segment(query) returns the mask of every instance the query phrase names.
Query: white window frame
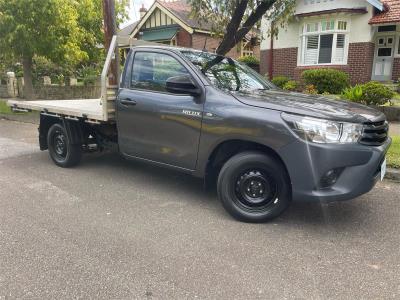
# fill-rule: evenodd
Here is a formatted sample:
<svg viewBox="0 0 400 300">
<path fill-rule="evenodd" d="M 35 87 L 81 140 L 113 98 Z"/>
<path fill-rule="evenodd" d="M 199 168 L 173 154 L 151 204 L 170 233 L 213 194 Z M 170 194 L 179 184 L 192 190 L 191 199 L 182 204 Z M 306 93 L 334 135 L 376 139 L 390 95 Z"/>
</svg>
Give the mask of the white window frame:
<svg viewBox="0 0 400 300">
<path fill-rule="evenodd" d="M 303 22 L 300 27 L 300 35 L 298 61 L 298 66 L 319 66 L 342 65 L 347 65 L 348 61 L 349 40 L 351 23 L 349 19 L 345 18 L 339 18 L 335 16 L 328 17 L 316 19 L 308 19 Z M 337 38 L 338 34 L 344 34 L 345 36 L 344 57 L 342 63 L 336 62 L 327 63 L 319 64 L 321 63 L 313 64 L 305 64 L 305 53 L 307 45 L 306 40 L 307 36 L 312 36 L 319 35 L 319 44 L 318 51 L 320 48 L 320 43 L 321 35 L 327 34 L 333 34 L 332 58 L 334 57 L 334 53 L 336 49 L 337 42 Z M 335 25 L 333 30 L 328 30 L 322 31 L 322 22 L 325 21 L 330 22 L 328 21 L 334 20 Z M 318 22 L 318 31 L 312 32 L 306 32 L 307 24 L 313 24 Z M 338 22 L 343 21 L 347 23 L 347 27 L 346 30 L 338 30 Z"/>
<path fill-rule="evenodd" d="M 396 32 L 395 35 L 395 45 L 394 50 L 395 48 L 394 56 L 395 58 L 399 58 L 400 56 L 400 33 L 398 32 Z"/>
</svg>

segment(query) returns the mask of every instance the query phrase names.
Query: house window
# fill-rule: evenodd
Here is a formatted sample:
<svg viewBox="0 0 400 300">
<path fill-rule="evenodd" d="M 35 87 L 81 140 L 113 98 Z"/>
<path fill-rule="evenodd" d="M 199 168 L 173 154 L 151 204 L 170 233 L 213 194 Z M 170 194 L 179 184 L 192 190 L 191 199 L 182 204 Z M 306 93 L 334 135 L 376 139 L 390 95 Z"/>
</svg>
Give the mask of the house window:
<svg viewBox="0 0 400 300">
<path fill-rule="evenodd" d="M 347 48 L 348 22 L 341 20 L 332 20 L 328 19 L 315 23 L 305 24 L 303 28 L 303 33 L 301 37 L 302 42 L 300 64 L 303 65 L 314 65 L 337 64 L 347 64 Z"/>
<path fill-rule="evenodd" d="M 378 28 L 378 32 L 391 32 L 396 31 L 396 25 L 388 25 L 386 26 L 379 26 Z"/>
</svg>

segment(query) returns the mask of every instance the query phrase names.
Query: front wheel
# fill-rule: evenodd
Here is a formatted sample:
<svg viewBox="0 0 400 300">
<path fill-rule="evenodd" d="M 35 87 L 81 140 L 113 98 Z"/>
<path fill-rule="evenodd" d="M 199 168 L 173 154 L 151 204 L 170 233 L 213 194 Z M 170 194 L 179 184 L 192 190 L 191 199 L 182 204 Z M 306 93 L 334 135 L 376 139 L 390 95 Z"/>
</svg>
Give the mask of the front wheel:
<svg viewBox="0 0 400 300">
<path fill-rule="evenodd" d="M 219 174 L 217 187 L 219 199 L 226 210 L 235 218 L 241 221 L 258 223 L 259 222 L 265 222 L 278 216 L 287 209 L 291 201 L 291 189 L 290 182 L 285 169 L 281 162 L 274 158 L 259 152 L 249 152 L 251 151 L 237 154 L 227 161 Z"/>
<path fill-rule="evenodd" d="M 66 168 L 76 166 L 80 162 L 82 154 L 82 150 L 81 145 L 76 145 L 72 144 L 68 138 L 67 133 L 64 127 L 60 124 L 56 123 L 50 127 L 47 137 L 48 148 L 50 156 L 56 165 Z"/>
</svg>

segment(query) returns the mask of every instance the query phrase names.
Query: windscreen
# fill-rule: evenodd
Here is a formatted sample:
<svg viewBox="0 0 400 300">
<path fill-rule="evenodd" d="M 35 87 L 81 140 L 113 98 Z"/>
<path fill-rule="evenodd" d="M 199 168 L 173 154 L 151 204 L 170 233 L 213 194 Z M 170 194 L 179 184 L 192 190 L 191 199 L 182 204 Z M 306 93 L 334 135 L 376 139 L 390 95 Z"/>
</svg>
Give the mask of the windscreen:
<svg viewBox="0 0 400 300">
<path fill-rule="evenodd" d="M 249 67 L 230 58 L 204 52 L 190 51 L 181 51 L 194 65 L 198 67 L 214 86 L 222 90 L 227 91 L 249 92 L 263 90 L 268 90 L 274 88 L 273 84 L 269 82 Z"/>
</svg>

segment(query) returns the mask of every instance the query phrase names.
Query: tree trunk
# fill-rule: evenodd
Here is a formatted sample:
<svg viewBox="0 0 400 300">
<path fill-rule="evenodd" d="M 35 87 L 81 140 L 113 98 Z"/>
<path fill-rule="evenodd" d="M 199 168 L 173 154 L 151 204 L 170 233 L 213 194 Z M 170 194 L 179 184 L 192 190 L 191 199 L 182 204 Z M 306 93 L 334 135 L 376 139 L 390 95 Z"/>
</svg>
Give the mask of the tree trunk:
<svg viewBox="0 0 400 300">
<path fill-rule="evenodd" d="M 33 100 L 34 98 L 33 86 L 32 79 L 32 67 L 33 63 L 32 61 L 32 57 L 24 57 L 23 60 L 23 64 L 24 84 L 24 98 L 27 100 Z"/>
<path fill-rule="evenodd" d="M 216 53 L 223 56 L 227 54 L 235 45 L 241 42 L 249 32 L 253 29 L 256 24 L 268 10 L 272 7 L 276 0 L 265 0 L 258 5 L 257 7 L 242 25 L 241 28 L 239 28 L 249 1 L 243 0 L 236 8 L 231 20 L 230 24 L 228 24 L 226 32 L 221 42 L 216 51 Z"/>
</svg>

